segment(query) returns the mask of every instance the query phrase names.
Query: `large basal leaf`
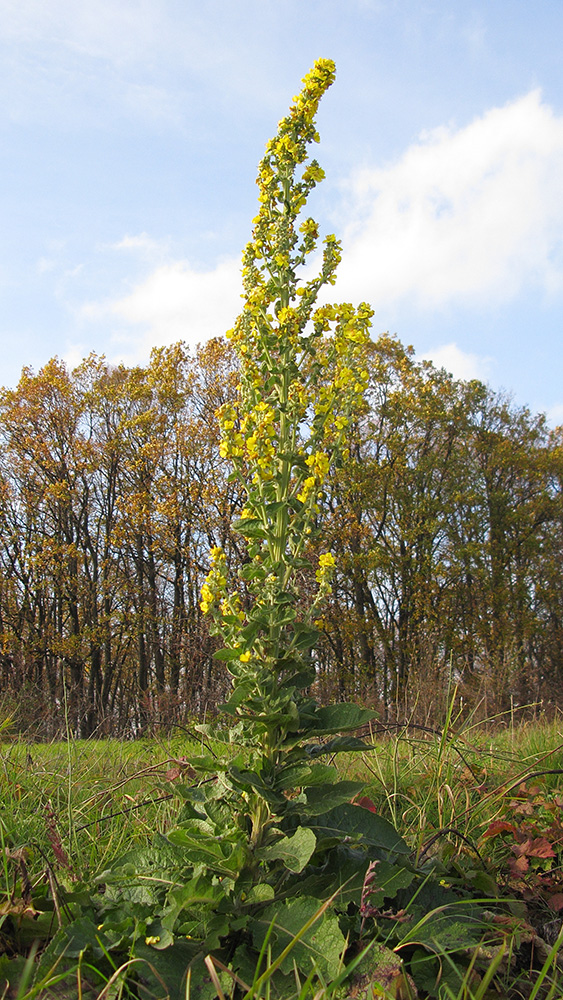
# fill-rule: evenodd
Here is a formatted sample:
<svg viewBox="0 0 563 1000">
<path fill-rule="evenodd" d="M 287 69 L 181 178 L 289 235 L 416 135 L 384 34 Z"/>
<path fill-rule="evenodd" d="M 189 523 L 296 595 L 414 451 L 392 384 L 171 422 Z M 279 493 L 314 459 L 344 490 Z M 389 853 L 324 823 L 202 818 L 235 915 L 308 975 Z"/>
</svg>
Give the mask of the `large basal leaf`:
<svg viewBox="0 0 563 1000">
<path fill-rule="evenodd" d="M 360 806 L 349 804 L 345 804 L 337 807 L 320 816 L 309 824 L 319 838 L 332 840 L 336 843 L 347 837 L 364 844 L 383 849 L 387 851 L 406 855 L 410 853 L 409 847 L 391 824 L 383 817 Z"/>
<path fill-rule="evenodd" d="M 369 905 L 373 907 L 379 907 L 387 900 L 394 899 L 398 891 L 409 887 L 415 877 L 415 873 L 407 868 L 382 860 L 375 863 L 375 868 L 370 875 L 369 892 L 367 896 Z"/>
<path fill-rule="evenodd" d="M 164 1000 L 168 998 L 182 997 L 186 995 L 186 979 L 187 969 L 197 953 L 198 945 L 183 938 L 176 938 L 170 947 L 160 950 L 146 944 L 143 938 L 135 943 L 135 957 L 143 959 L 146 963 L 138 966 L 138 971 L 151 992 L 143 991 L 145 995 Z M 192 978 L 194 989 L 191 994 L 192 1000 L 210 1000 L 217 995 L 210 990 L 212 985 L 209 978 L 209 986 L 204 990 L 204 986 L 207 982 L 204 975 L 204 969 L 197 964 L 197 973 Z M 166 987 L 166 993 L 163 989 L 163 981 Z"/>
<path fill-rule="evenodd" d="M 81 916 L 64 928 L 62 934 L 57 936 L 59 947 L 59 954 L 64 954 L 66 958 L 77 958 L 83 952 L 94 958 L 101 958 L 104 954 L 104 948 L 100 942 L 101 934 L 97 926 L 92 919 L 86 916 Z"/>
<path fill-rule="evenodd" d="M 282 860 L 287 868 L 291 871 L 297 873 L 302 871 L 314 852 L 316 844 L 316 837 L 311 829 L 299 826 L 292 836 L 284 837 L 274 844 L 260 850 L 256 855 L 262 860 Z"/>
<path fill-rule="evenodd" d="M 113 871 L 120 870 L 127 865 L 132 866 L 133 870 L 145 875 L 149 874 L 155 876 L 159 874 L 166 874 L 170 871 L 176 869 L 183 859 L 182 853 L 170 843 L 169 839 L 158 833 L 150 845 L 135 848 L 118 857 L 112 861 L 111 868 L 97 876 L 95 882 L 100 883 L 106 881 Z"/>
<path fill-rule="evenodd" d="M 330 852 L 328 862 L 319 871 L 315 871 L 301 879 L 291 879 L 288 884 L 288 891 L 298 893 L 317 899 L 319 903 L 331 896 L 334 897 L 333 908 L 338 912 L 346 911 L 350 903 L 360 904 L 362 889 L 369 861 L 364 852 L 350 850 L 345 846 L 339 846 Z"/>
<path fill-rule="evenodd" d="M 292 973 L 295 963 L 302 974 L 306 976 L 316 968 L 329 980 L 336 978 L 341 968 L 341 957 L 347 944 L 341 932 L 336 914 L 328 910 L 323 913 L 294 945 L 280 966 L 282 973 Z M 268 907 L 253 919 L 252 934 L 255 947 L 260 950 L 271 925 L 272 931 L 269 940 L 272 951 L 272 960 L 276 960 L 312 917 L 319 912 L 319 900 L 304 897 Z"/>
<path fill-rule="evenodd" d="M 169 832 L 169 839 L 173 844 L 182 848 L 186 851 L 190 865 L 202 864 L 222 877 L 235 877 L 243 866 L 246 859 L 245 849 L 240 845 L 232 845 L 204 835 L 198 836 L 182 828 L 178 828 Z"/>
<path fill-rule="evenodd" d="M 455 904 L 429 913 L 423 913 L 418 921 L 413 919 L 408 930 L 401 939 L 401 945 L 406 945 L 411 941 L 421 944 L 440 955 L 470 948 L 483 936 L 483 923 L 482 912 L 472 912 L 472 906 L 459 901 Z"/>
<path fill-rule="evenodd" d="M 174 887 L 169 894 L 165 906 L 162 911 L 162 922 L 164 927 L 173 931 L 176 920 L 183 910 L 189 914 L 193 912 L 202 920 L 206 912 L 218 905 L 224 897 L 224 892 L 220 884 L 216 884 L 203 876 L 198 876 L 179 886 Z"/>
</svg>

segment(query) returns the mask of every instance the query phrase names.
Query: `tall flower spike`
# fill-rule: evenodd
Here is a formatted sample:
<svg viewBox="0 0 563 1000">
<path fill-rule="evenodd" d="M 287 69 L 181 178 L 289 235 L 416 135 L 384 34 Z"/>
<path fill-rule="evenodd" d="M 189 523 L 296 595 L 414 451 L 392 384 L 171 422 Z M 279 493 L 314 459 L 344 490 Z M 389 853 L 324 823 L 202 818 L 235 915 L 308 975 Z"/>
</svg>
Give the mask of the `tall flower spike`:
<svg viewBox="0 0 563 1000">
<path fill-rule="evenodd" d="M 325 174 L 315 159 L 309 160 L 309 145 L 318 139 L 315 117 L 321 97 L 334 80 L 336 70 L 331 60 L 319 60 L 303 80 L 303 87 L 267 148 L 258 170 L 259 210 L 252 237 L 243 254 L 244 305 L 229 336 L 240 358 L 240 393 L 235 403 L 225 404 L 218 413 L 222 432 L 221 455 L 231 463 L 245 498 L 244 511 L 234 526 L 245 539 L 248 558 L 235 585 L 239 593 L 227 594 L 225 562 L 215 557 L 202 594 L 201 608 L 214 616 L 216 629 L 226 646 L 218 655 L 227 663 L 235 687 L 226 709 L 246 720 L 247 732 L 272 754 L 297 723 L 299 694 L 287 679 L 298 673 L 302 689 L 310 679 L 310 652 L 318 634 L 312 623 L 319 603 L 329 594 L 335 559 L 325 552 L 311 576 L 316 588 L 309 608 L 304 608 L 298 592 L 306 554 L 315 534 L 324 491 L 344 446 L 344 435 L 361 402 L 364 388 L 364 347 L 369 335 L 371 309 L 363 303 L 357 310 L 349 304 L 317 306 L 320 287 L 334 282 L 341 246 L 334 235 L 325 237 L 322 265 L 318 275 L 303 282 L 301 270 L 318 246 L 319 228 L 315 220 L 301 216 L 308 195 Z"/>
</svg>

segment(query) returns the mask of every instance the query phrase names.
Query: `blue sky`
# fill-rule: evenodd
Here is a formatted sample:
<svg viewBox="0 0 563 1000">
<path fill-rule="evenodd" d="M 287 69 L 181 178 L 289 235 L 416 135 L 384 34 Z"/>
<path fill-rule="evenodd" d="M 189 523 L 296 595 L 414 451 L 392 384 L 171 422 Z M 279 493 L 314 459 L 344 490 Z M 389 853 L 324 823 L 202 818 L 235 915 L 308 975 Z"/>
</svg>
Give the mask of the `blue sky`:
<svg viewBox="0 0 563 1000">
<path fill-rule="evenodd" d="M 461 377 L 479 377 L 511 393 L 517 403 L 547 412 L 551 423 L 563 422 L 562 304 L 563 296 L 563 4 L 558 0 L 491 0 L 433 3 L 416 0 L 80 0 L 0 0 L 0 292 L 1 384 L 14 385 L 24 364 L 36 370 L 55 354 L 73 365 L 92 350 L 114 362 L 145 363 L 152 346 L 182 339 L 191 345 L 231 326 L 239 306 L 239 260 L 256 212 L 255 172 L 265 144 L 299 88 L 301 78 L 319 56 L 335 59 L 338 77 L 320 105 L 318 157 L 328 176 L 308 205 L 324 230 L 342 237 L 344 256 L 333 299 L 369 300 L 376 311 L 374 333 L 388 330 Z"/>
</svg>

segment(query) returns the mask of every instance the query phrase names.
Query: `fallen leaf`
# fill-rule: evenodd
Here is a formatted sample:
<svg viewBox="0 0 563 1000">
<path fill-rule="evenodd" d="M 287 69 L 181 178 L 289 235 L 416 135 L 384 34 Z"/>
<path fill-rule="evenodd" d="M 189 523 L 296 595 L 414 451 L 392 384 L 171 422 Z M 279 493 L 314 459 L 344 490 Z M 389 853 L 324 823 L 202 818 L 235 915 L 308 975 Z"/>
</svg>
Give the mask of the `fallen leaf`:
<svg viewBox="0 0 563 1000">
<path fill-rule="evenodd" d="M 529 857 L 546 858 L 551 858 L 555 857 L 555 852 L 550 842 L 544 837 L 539 837 L 532 840 L 531 845 L 527 853 Z"/>
<path fill-rule="evenodd" d="M 511 874 L 515 877 L 520 877 L 529 869 L 529 862 L 527 857 L 523 856 L 513 859 L 509 859 L 508 864 L 508 868 Z"/>
<path fill-rule="evenodd" d="M 516 833 L 516 827 L 511 823 L 501 820 L 494 820 L 489 826 L 482 836 L 484 838 L 494 837 L 503 832 L 507 832 Z"/>
</svg>

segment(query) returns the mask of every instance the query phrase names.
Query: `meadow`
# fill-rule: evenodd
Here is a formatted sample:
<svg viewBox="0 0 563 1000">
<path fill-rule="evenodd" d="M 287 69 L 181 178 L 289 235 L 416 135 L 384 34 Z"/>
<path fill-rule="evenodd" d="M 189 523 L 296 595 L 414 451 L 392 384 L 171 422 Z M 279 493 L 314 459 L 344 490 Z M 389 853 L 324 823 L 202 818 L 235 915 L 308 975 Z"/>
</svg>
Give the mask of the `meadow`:
<svg viewBox="0 0 563 1000">
<path fill-rule="evenodd" d="M 521 998 L 557 998 L 563 995 L 563 962 L 559 957 L 563 903 L 563 721 L 558 717 L 551 721 L 473 726 L 450 717 L 441 730 L 409 726 L 390 729 L 376 725 L 365 734 L 366 751 L 339 756 L 340 778 L 366 781 L 362 803 L 388 819 L 405 839 L 417 867 L 426 865 L 450 887 L 465 887 L 484 900 L 489 921 L 478 944 L 468 948 L 457 983 L 448 972 L 447 953 L 431 956 L 426 948 L 429 975 L 417 994 L 406 975 L 400 978 L 395 967 L 372 995 L 398 1000 L 411 995 L 478 1000 L 494 997 Z M 28 743 L 5 728 L 0 749 L 0 832 L 3 860 L 0 912 L 0 997 L 11 998 L 158 996 L 136 991 L 125 968 L 98 982 L 85 956 L 62 971 L 56 963 L 40 960 L 58 926 L 76 915 L 86 894 L 98 892 L 101 874 L 134 848 L 148 848 L 157 834 L 165 834 L 175 823 L 182 800 L 175 788 L 190 779 L 189 759 L 202 753 L 201 736 L 189 730 L 138 741 L 96 740 Z M 388 951 L 403 959 L 405 970 L 425 957 L 413 934 Z M 362 979 L 359 973 L 354 995 L 361 995 Z M 227 990 L 218 982 L 215 996 Z M 334 995 L 330 983 L 322 995 Z M 213 753 L 213 742 L 206 738 L 205 745 Z M 386 919 L 384 907 L 374 916 Z"/>
</svg>

